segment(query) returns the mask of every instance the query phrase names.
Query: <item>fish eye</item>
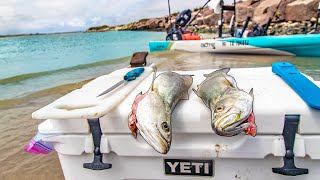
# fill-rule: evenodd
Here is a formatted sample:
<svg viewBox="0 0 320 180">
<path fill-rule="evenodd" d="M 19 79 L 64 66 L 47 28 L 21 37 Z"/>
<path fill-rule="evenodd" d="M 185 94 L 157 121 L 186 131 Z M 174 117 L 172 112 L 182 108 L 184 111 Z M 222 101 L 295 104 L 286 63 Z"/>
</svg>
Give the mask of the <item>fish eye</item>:
<svg viewBox="0 0 320 180">
<path fill-rule="evenodd" d="M 224 110 L 224 106 L 219 106 L 221 107 L 216 108 L 216 112 L 220 112 Z"/>
<path fill-rule="evenodd" d="M 166 122 L 163 122 L 161 125 L 163 130 L 166 132 L 169 132 L 170 129 L 169 126 Z"/>
</svg>

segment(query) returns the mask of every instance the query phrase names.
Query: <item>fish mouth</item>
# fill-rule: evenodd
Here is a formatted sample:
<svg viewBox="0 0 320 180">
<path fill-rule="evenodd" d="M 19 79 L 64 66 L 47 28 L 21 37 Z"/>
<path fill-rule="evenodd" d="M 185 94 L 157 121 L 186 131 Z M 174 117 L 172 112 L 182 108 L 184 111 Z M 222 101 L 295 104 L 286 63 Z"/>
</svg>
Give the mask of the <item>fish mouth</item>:
<svg viewBox="0 0 320 180">
<path fill-rule="evenodd" d="M 221 117 L 216 120 L 213 120 L 212 127 L 212 128 L 216 134 L 223 136 L 229 136 L 229 137 L 237 135 L 246 130 L 249 126 L 249 124 L 243 122 L 247 120 L 249 116 L 248 117 L 240 118 L 236 119 L 239 114 L 240 113 L 233 113 L 231 114 L 227 114 Z M 229 120 L 232 119 L 231 121 Z"/>
<path fill-rule="evenodd" d="M 140 132 L 140 134 L 147 142 L 153 149 L 162 154 L 166 154 L 169 151 L 170 147 L 171 141 L 166 139 L 163 137 L 158 129 L 156 129 L 152 131 L 146 130 L 147 129 L 140 126 L 142 125 L 137 124 L 137 126 Z"/>
</svg>

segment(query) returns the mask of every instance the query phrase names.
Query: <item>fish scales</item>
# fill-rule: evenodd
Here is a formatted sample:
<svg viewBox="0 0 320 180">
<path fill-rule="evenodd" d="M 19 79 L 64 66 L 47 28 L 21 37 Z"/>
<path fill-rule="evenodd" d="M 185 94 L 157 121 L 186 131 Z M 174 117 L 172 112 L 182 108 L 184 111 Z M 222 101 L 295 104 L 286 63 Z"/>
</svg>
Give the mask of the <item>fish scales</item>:
<svg viewBox="0 0 320 180">
<path fill-rule="evenodd" d="M 254 122 L 253 105 L 253 90 L 248 93 L 238 88 L 235 79 L 231 76 L 227 74 L 230 70 L 230 68 L 225 68 L 212 72 L 211 74 L 203 75 L 207 78 L 199 85 L 197 90 L 193 89 L 196 94 L 202 99 L 204 103 L 211 111 L 212 115 L 211 122 L 213 130 L 219 135 L 224 136 L 234 136 L 244 131 L 248 134 L 255 136 L 256 132 L 256 126 Z M 250 131 L 246 129 L 250 128 Z"/>
<path fill-rule="evenodd" d="M 173 72 L 168 72 L 163 74 L 162 74 L 157 77 L 157 81 L 154 82 L 153 90 L 158 92 L 158 93 L 163 99 L 170 107 L 170 108 L 174 108 L 178 100 L 180 100 L 181 96 L 186 93 L 185 89 L 190 87 L 192 83 L 192 79 L 188 76 L 183 76 Z"/>
<path fill-rule="evenodd" d="M 130 112 L 128 121 L 130 129 L 135 136 L 137 135 L 137 130 L 150 146 L 160 153 L 165 154 L 169 151 L 171 143 L 172 136 L 171 119 L 171 115 L 176 105 L 183 96 L 183 95 L 187 93 L 192 83 L 192 76 L 184 76 L 177 73 L 171 72 L 165 72 L 154 78 L 150 89 L 144 94 L 138 94 L 133 104 L 131 114 Z"/>
</svg>

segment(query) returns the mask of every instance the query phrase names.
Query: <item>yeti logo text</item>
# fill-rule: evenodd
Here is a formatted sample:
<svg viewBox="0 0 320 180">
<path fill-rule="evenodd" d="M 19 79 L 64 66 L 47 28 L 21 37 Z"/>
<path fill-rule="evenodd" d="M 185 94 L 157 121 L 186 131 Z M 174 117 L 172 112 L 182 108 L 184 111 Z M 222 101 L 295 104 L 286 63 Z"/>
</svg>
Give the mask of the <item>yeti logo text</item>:
<svg viewBox="0 0 320 180">
<path fill-rule="evenodd" d="M 188 160 L 170 159 L 166 159 L 164 160 L 165 166 L 165 172 L 166 174 L 177 175 L 189 175 L 208 176 L 213 176 L 213 161 L 211 160 Z"/>
<path fill-rule="evenodd" d="M 215 49 L 215 43 L 201 43 L 201 47 L 204 48 L 208 48 L 206 47 L 210 48 Z"/>
</svg>

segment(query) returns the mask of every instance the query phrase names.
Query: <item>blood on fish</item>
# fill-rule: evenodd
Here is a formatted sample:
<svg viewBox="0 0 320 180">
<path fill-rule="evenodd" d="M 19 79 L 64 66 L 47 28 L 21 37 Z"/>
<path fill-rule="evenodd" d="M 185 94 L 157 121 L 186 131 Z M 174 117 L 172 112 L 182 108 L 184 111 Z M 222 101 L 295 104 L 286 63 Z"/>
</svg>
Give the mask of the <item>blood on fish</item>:
<svg viewBox="0 0 320 180">
<path fill-rule="evenodd" d="M 139 102 L 147 95 L 147 93 L 143 94 L 141 93 L 139 94 L 138 94 L 134 101 L 133 105 L 132 106 L 132 110 L 129 115 L 128 122 L 129 129 L 130 129 L 136 139 L 137 135 L 137 128 L 136 124 L 138 123 L 136 115 Z"/>
<path fill-rule="evenodd" d="M 257 131 L 257 127 L 255 123 L 255 117 L 253 112 L 251 112 L 250 116 L 248 118 L 245 122 L 247 122 L 251 124 L 251 126 L 249 126 L 249 127 L 245 129 L 245 133 L 246 135 L 250 135 L 254 137 L 256 136 Z"/>
</svg>

